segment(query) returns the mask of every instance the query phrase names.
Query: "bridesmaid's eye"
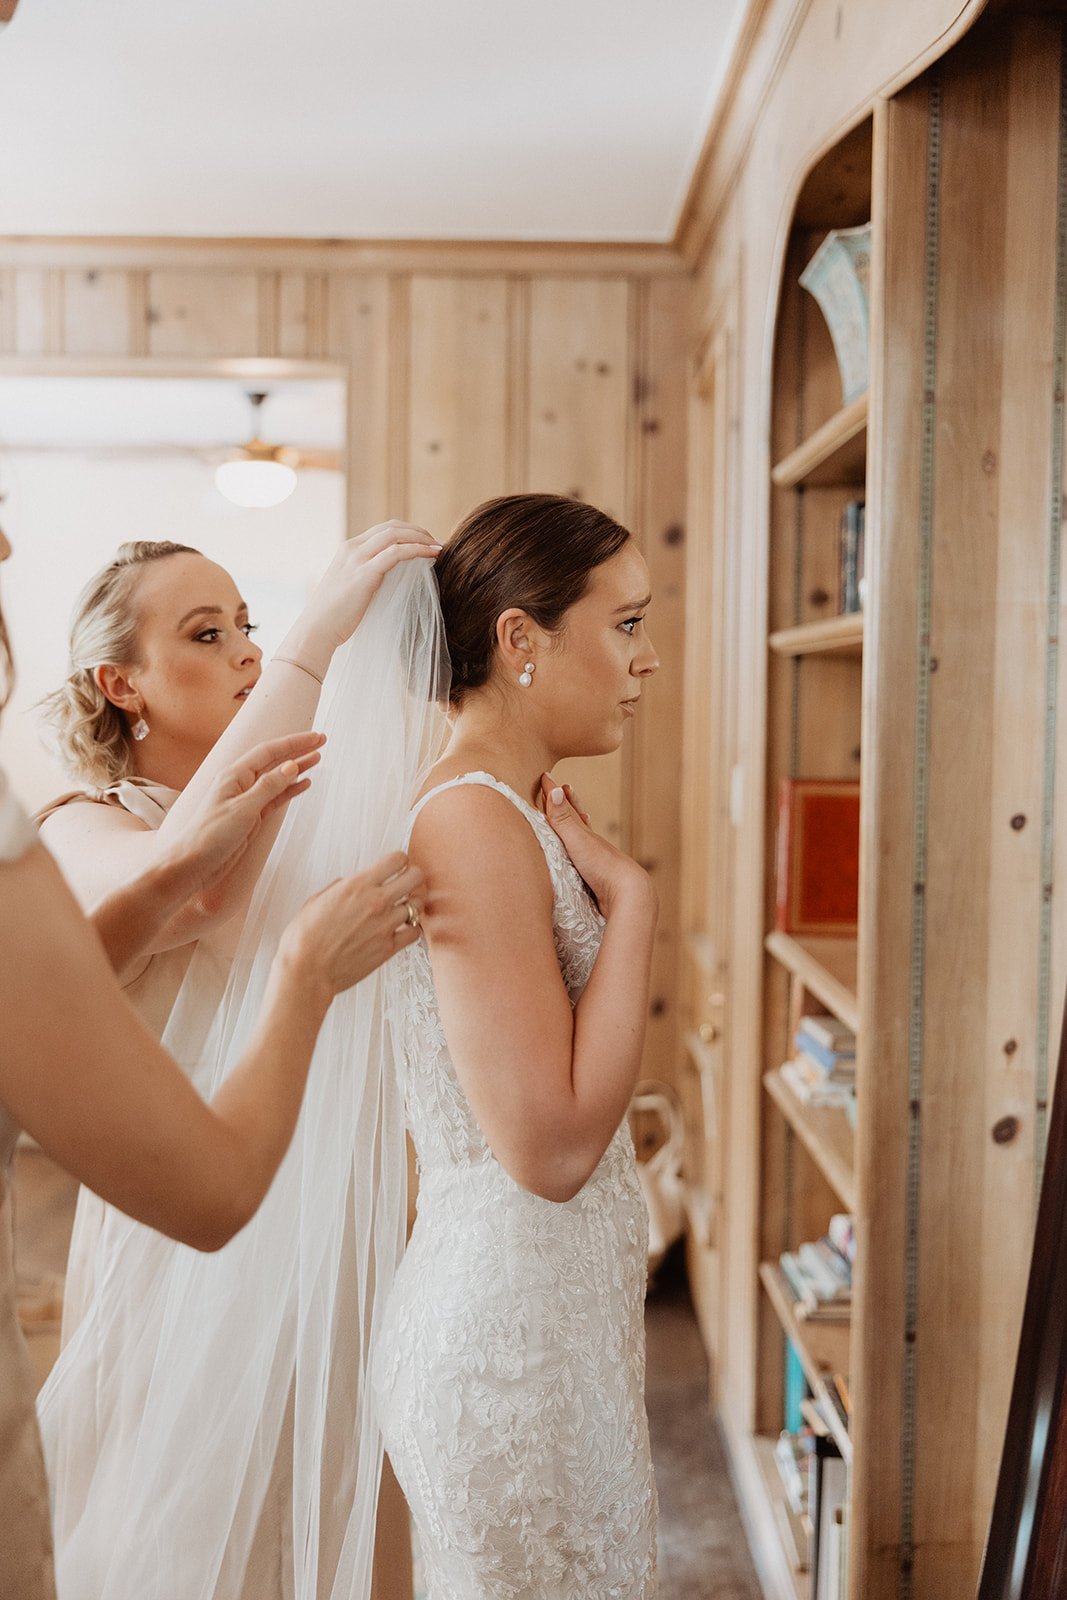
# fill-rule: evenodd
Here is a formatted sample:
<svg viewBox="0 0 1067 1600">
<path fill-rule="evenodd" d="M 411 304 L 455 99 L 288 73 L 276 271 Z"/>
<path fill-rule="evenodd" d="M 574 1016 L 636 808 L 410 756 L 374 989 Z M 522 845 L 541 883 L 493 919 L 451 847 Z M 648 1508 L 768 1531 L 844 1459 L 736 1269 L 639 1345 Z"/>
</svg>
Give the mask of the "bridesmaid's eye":
<svg viewBox="0 0 1067 1600">
<path fill-rule="evenodd" d="M 637 625 L 643 621 L 643 616 L 637 616 L 626 620 L 619 626 L 631 637 Z"/>
<path fill-rule="evenodd" d="M 194 636 L 195 641 L 208 644 L 215 643 L 220 636 L 221 630 L 214 628 L 210 628 L 202 631 Z"/>
</svg>

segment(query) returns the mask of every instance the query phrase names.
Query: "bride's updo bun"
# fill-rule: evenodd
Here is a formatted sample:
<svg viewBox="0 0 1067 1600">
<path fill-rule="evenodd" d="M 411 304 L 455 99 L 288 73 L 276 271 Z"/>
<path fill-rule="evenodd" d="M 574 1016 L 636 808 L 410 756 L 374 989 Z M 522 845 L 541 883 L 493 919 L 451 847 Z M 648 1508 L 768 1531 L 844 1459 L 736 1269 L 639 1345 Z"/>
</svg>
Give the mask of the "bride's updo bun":
<svg viewBox="0 0 1067 1600">
<path fill-rule="evenodd" d="M 46 721 L 51 725 L 57 750 L 73 777 L 102 789 L 121 781 L 131 771 L 131 748 L 127 716 L 107 699 L 95 680 L 94 668 L 107 664 L 126 666 L 137 660 L 137 629 L 136 590 L 140 567 L 176 554 L 200 554 L 188 546 L 168 541 L 134 541 L 121 545 L 114 559 L 90 579 L 77 600 L 70 623 L 70 672 L 61 686 L 42 701 Z"/>
<path fill-rule="evenodd" d="M 550 494 L 523 494 L 497 498 L 480 505 L 462 521 L 434 565 L 451 665 L 450 703 L 458 707 L 466 693 L 484 686 L 489 681 L 496 644 L 496 622 L 503 612 L 517 607 L 548 632 L 559 630 L 567 610 L 585 594 L 592 572 L 619 552 L 631 535 L 608 514 L 582 501 Z"/>
</svg>

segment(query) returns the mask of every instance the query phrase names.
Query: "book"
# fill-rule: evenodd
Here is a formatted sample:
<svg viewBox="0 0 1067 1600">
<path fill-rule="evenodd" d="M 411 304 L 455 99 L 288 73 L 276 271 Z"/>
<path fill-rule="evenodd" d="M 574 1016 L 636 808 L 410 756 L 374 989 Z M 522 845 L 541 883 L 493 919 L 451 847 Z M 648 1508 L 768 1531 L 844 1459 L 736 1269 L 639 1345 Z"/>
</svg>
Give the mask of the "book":
<svg viewBox="0 0 1067 1600">
<path fill-rule="evenodd" d="M 799 1100 L 804 1104 L 822 1108 L 826 1107 L 847 1110 L 854 1097 L 854 1089 L 851 1083 L 831 1080 L 822 1069 L 805 1057 L 799 1056 L 782 1064 L 781 1076 Z"/>
<path fill-rule="evenodd" d="M 810 1283 L 819 1302 L 838 1301 L 850 1297 L 850 1277 L 847 1265 L 838 1255 L 838 1260 L 844 1268 L 843 1278 L 818 1243 L 803 1243 L 795 1252 L 800 1268 Z"/>
<path fill-rule="evenodd" d="M 829 1014 L 817 1016 L 807 1015 L 801 1017 L 799 1027 L 806 1035 L 827 1050 L 838 1054 L 855 1056 L 856 1048 L 856 1035 L 850 1027 L 838 1018 Z"/>
<path fill-rule="evenodd" d="M 838 1072 L 844 1075 L 853 1075 L 855 1068 L 855 1054 L 830 1050 L 809 1035 L 802 1026 L 796 1032 L 794 1042 L 798 1050 L 827 1072 L 832 1074 Z"/>
<path fill-rule="evenodd" d="M 839 527 L 839 583 L 838 604 L 841 615 L 860 613 L 865 590 L 865 503 L 859 500 L 849 500 L 842 510 Z"/>
<path fill-rule="evenodd" d="M 776 925 L 781 932 L 803 936 L 852 936 L 856 933 L 858 910 L 860 784 L 852 780 L 783 779 L 780 785 L 776 869 Z"/>
<path fill-rule="evenodd" d="M 848 1322 L 852 1303 L 850 1292 L 844 1289 L 829 1298 L 821 1298 L 800 1259 L 800 1251 L 783 1253 L 779 1259 L 781 1272 L 792 1301 L 792 1311 L 798 1322 Z"/>
<path fill-rule="evenodd" d="M 852 1266 L 855 1262 L 856 1244 L 854 1219 L 851 1215 L 842 1213 L 833 1215 L 828 1226 L 828 1236 L 838 1251 Z"/>
</svg>

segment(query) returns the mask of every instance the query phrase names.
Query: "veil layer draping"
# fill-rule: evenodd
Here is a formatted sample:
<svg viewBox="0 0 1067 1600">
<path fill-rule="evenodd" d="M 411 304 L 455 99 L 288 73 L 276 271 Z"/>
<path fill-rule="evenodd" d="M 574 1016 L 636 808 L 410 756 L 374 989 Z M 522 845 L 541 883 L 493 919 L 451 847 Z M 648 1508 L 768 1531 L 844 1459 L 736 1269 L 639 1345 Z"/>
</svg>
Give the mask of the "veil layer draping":
<svg viewBox="0 0 1067 1600">
<path fill-rule="evenodd" d="M 394 1065 L 386 967 L 334 1001 L 320 1037 L 294 1142 L 257 1216 L 224 1250 L 210 1256 L 179 1246 L 109 1209 L 98 1255 L 93 1303 L 40 1397 L 40 1414 L 53 1490 L 59 1600 L 364 1600 L 369 1594 L 381 1452 L 367 1375 L 376 1331 L 403 1244 L 406 1209 L 406 1161 L 401 1093 Z M 390 574 L 352 640 L 338 652 L 326 680 L 317 724 L 330 738 L 311 791 L 291 807 L 263 872 L 224 989 L 211 957 L 194 956 L 163 1040 L 207 1097 L 223 1081 L 253 1032 L 279 936 L 308 895 L 339 876 L 361 870 L 404 842 L 407 814 L 423 775 L 440 748 L 444 724 L 436 704 L 448 674 L 435 583 L 427 564 L 411 561 Z"/>
</svg>

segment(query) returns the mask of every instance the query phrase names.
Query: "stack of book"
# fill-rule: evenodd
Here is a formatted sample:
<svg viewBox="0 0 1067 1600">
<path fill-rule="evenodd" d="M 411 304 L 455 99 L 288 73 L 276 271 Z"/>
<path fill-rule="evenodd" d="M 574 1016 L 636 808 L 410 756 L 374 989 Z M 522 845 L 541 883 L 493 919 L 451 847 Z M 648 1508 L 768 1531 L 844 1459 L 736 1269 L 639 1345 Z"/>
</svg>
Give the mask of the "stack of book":
<svg viewBox="0 0 1067 1600">
<path fill-rule="evenodd" d="M 842 1215 L 832 1218 L 829 1232 L 814 1243 L 802 1243 L 796 1251 L 782 1253 L 779 1259 L 780 1268 L 793 1298 L 793 1313 L 799 1321 L 848 1322 L 851 1310 L 854 1247 L 851 1217 Z"/>
<path fill-rule="evenodd" d="M 851 1029 L 832 1016 L 802 1017 L 795 1039 L 796 1055 L 782 1066 L 782 1074 L 798 1097 L 806 1104 L 848 1108 L 855 1092 L 856 1038 Z"/>
</svg>

